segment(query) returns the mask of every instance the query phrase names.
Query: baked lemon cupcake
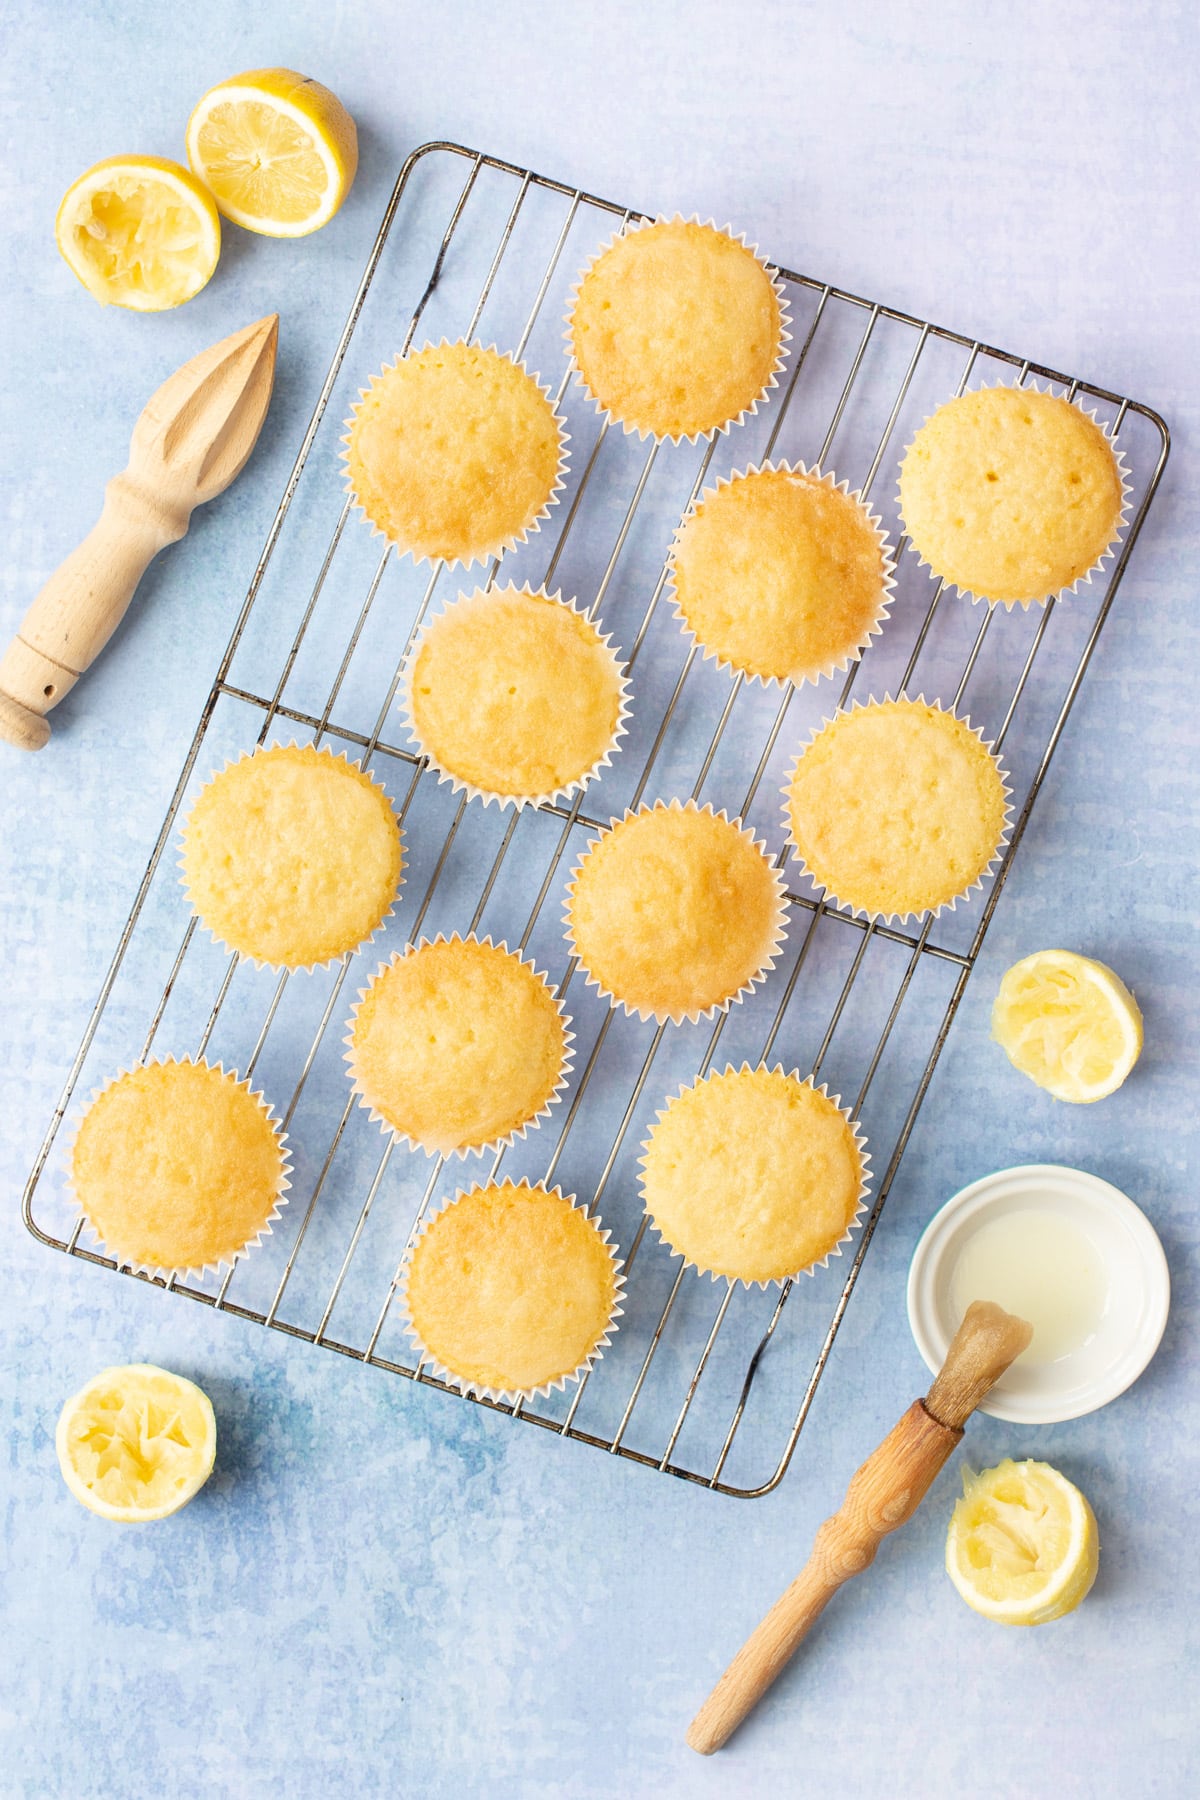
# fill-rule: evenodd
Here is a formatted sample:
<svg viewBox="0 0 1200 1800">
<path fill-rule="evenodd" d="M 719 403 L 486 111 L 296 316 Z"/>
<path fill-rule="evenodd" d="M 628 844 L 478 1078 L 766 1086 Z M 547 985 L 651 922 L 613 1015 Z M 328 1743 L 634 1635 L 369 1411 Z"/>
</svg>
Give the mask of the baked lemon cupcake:
<svg viewBox="0 0 1200 1800">
<path fill-rule="evenodd" d="M 545 978 L 504 945 L 457 935 L 419 944 L 395 955 L 376 972 L 353 1008 L 346 1056 L 353 1088 L 373 1119 L 399 1138 L 428 1153 L 463 1154 L 507 1146 L 547 1111 L 564 1087 L 571 1062 L 569 1023 Z"/>
<path fill-rule="evenodd" d="M 114 1259 L 156 1275 L 196 1274 L 231 1263 L 268 1233 L 289 1186 L 286 1140 L 261 1094 L 251 1092 L 249 1083 L 204 1062 L 169 1059 L 138 1065 L 112 1079 L 95 1095 L 81 1121 L 71 1150 L 69 1179 L 86 1224 Z"/>
<path fill-rule="evenodd" d="M 477 344 L 442 342 L 405 355 L 373 377 L 353 410 L 344 440 L 347 479 L 353 497 L 373 527 L 414 560 L 469 564 L 504 554 L 540 524 L 562 485 L 567 435 L 544 387 L 510 356 Z"/>
<path fill-rule="evenodd" d="M 773 966 L 785 929 L 783 880 L 749 830 L 711 808 L 675 801 L 642 807 L 626 816 L 588 846 L 569 884 L 566 913 L 567 939 L 589 982 L 613 1002 L 642 1019 L 694 1021 L 746 994 Z"/>
<path fill-rule="evenodd" d="M 836 1098 L 793 1073 L 745 1064 L 703 1077 L 671 1099 L 658 1116 L 641 1156 L 641 1185 L 647 1216 L 668 1247 L 701 1273 L 764 1285 L 812 1271 L 840 1250 L 864 1211 L 868 1162 L 861 1133 Z"/>
<path fill-rule="evenodd" d="M 921 560 L 965 595 L 1009 606 L 1043 603 L 1090 577 L 1113 547 L 1125 519 L 1125 487 L 1119 455 L 1093 415 L 1063 397 L 1031 387 L 996 387 L 971 391 L 946 403 L 920 428 L 901 461 L 899 493 L 902 524 Z"/>
<path fill-rule="evenodd" d="M 558 1188 L 505 1181 L 462 1191 L 425 1225 L 407 1261 L 402 1291 L 409 1332 L 437 1373 L 457 1389 L 500 1401 L 513 1401 L 549 1391 L 583 1375 L 607 1345 L 619 1314 L 623 1278 L 607 1233 Z"/>
<path fill-rule="evenodd" d="M 894 583 L 894 562 L 880 521 L 843 482 L 800 464 L 766 463 L 722 480 L 704 492 L 685 516 L 674 539 L 670 567 L 677 615 L 708 658 L 754 679 L 802 684 L 845 669 L 860 657 L 885 620 Z"/>
<path fill-rule="evenodd" d="M 552 801 L 581 788 L 609 762 L 626 725 L 628 684 L 611 646 L 581 610 L 542 590 L 508 586 L 462 595 L 426 626 L 409 657 L 402 682 L 402 701 L 412 739 L 434 768 L 456 788 L 504 806 Z"/>
<path fill-rule="evenodd" d="M 352 951 L 370 938 L 393 908 L 403 865 L 401 830 L 385 790 L 343 754 L 295 743 L 258 750 L 226 766 L 202 789 L 183 827 L 181 865 L 188 901 L 207 929 L 226 947 L 260 964 L 293 969 L 314 967 Z"/>
<path fill-rule="evenodd" d="M 773 273 L 741 239 L 708 223 L 677 217 L 627 225 L 592 261 L 577 284 L 566 325 L 571 358 L 585 389 L 603 412 L 632 432 L 676 441 L 710 436 L 753 411 L 776 380 L 789 336 L 780 285 Z"/>
<path fill-rule="evenodd" d="M 923 700 L 902 697 L 853 706 L 824 724 L 797 758 L 785 788 L 787 832 L 804 866 L 830 902 L 873 917 L 917 915 L 939 911 L 980 883 L 1000 851 L 1008 826 L 1007 784 L 992 750 L 968 721 Z"/>
</svg>

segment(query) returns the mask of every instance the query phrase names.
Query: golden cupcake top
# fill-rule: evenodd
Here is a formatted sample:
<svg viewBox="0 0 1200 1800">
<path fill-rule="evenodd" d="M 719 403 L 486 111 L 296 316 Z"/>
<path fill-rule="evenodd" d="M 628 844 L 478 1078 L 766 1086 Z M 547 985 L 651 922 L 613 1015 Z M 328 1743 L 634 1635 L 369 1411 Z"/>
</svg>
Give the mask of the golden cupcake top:
<svg viewBox="0 0 1200 1800">
<path fill-rule="evenodd" d="M 373 1118 L 420 1149 L 445 1155 L 500 1147 L 525 1130 L 557 1097 L 568 1075 L 572 1034 L 547 981 L 518 955 L 489 941 L 456 936 L 422 943 L 396 955 L 377 972 L 359 998 L 350 1021 L 346 1059 L 354 1089 Z"/>
<path fill-rule="evenodd" d="M 566 434 L 546 391 L 510 356 L 474 343 L 444 341 L 405 355 L 373 377 L 352 412 L 345 441 L 347 478 L 353 497 L 373 526 L 413 560 L 469 564 L 503 554 L 536 527 L 558 493 L 565 464 Z"/>
<path fill-rule="evenodd" d="M 784 791 L 789 836 L 806 868 L 831 902 L 875 917 L 920 915 L 951 903 L 980 881 L 1000 849 L 1007 826 L 1007 788 L 995 757 L 967 721 L 921 699 L 902 697 L 851 708 L 825 725 L 798 757 Z"/>
<path fill-rule="evenodd" d="M 200 792 L 183 827 L 181 865 L 188 901 L 208 930 L 229 948 L 257 962 L 285 968 L 307 967 L 329 961 L 354 949 L 373 934 L 394 905 L 403 863 L 400 827 L 386 792 L 361 767 L 326 749 L 292 744 L 258 750 L 219 771 Z"/>
<path fill-rule="evenodd" d="M 610 644 L 583 613 L 547 592 L 509 585 L 460 596 L 425 628 L 405 671 L 404 695 L 410 730 L 419 748 L 453 784 L 502 803 L 552 800 L 584 783 L 608 760 L 622 732 L 627 684 Z"/>
<path fill-rule="evenodd" d="M 82 1119 L 71 1152 L 69 1178 L 82 1215 L 109 1254 L 119 1262 L 164 1274 L 229 1264 L 265 1233 L 289 1184 L 285 1141 L 263 1100 L 233 1074 L 202 1062 L 166 1060 L 137 1066 L 111 1080 L 93 1099 Z"/>
<path fill-rule="evenodd" d="M 781 1069 L 745 1065 L 705 1076 L 670 1100 L 658 1117 L 643 1150 L 641 1182 L 645 1211 L 667 1245 L 701 1273 L 766 1284 L 811 1271 L 844 1241 L 862 1211 L 867 1160 L 857 1128 L 826 1091 Z"/>
<path fill-rule="evenodd" d="M 588 846 L 569 886 L 566 919 L 568 940 L 588 980 L 612 1000 L 640 1017 L 677 1022 L 696 1018 L 739 997 L 770 970 L 784 934 L 783 882 L 748 829 L 705 806 L 675 802 L 644 807 L 626 816 Z"/>
<path fill-rule="evenodd" d="M 514 1400 L 579 1377 L 606 1343 L 620 1309 L 621 1271 L 604 1231 L 556 1188 L 506 1181 L 471 1188 L 434 1216 L 417 1241 L 407 1268 L 404 1299 L 411 1334 L 442 1375 L 464 1390 Z"/>
<path fill-rule="evenodd" d="M 1113 544 L 1122 524 L 1124 504 L 1122 471 L 1110 440 L 1093 417 L 1067 399 L 1032 387 L 1001 387 L 974 390 L 943 404 L 917 432 L 901 463 L 899 495 L 903 527 L 931 571 L 970 596 L 1010 605 L 1047 601 L 1093 571 Z"/>
<path fill-rule="evenodd" d="M 714 226 L 676 218 L 628 228 L 597 256 L 580 279 L 568 319 L 569 351 L 589 394 L 605 412 L 630 431 L 674 439 L 702 437 L 731 424 L 756 405 L 773 383 L 784 353 L 786 321 L 773 274 L 741 240 Z"/>
<path fill-rule="evenodd" d="M 894 566 L 879 522 L 845 483 L 798 465 L 768 463 L 729 478 L 704 493 L 679 527 L 672 554 L 672 576 L 677 614 L 707 655 L 731 669 L 767 681 L 812 682 L 845 668 L 862 653 L 887 614 Z"/>
</svg>

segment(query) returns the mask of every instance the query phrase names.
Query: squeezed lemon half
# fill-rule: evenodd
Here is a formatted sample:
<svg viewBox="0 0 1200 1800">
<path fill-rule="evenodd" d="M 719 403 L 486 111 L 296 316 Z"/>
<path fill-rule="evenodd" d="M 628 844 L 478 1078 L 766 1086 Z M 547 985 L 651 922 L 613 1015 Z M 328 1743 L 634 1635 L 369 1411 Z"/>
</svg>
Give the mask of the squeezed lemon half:
<svg viewBox="0 0 1200 1800">
<path fill-rule="evenodd" d="M 209 281 L 220 255 L 220 219 L 211 196 L 191 172 L 177 163 L 155 157 L 132 155 L 107 158 L 87 170 L 69 187 L 58 209 L 55 228 L 57 247 L 79 280 L 99 302 L 141 311 L 167 310 L 193 297 Z"/>
<path fill-rule="evenodd" d="M 167 1517 L 187 1504 L 207 1481 L 215 1460 L 216 1426 L 212 1406 L 206 1395 L 189 1380 L 152 1365 L 129 1365 L 106 1368 L 65 1404 L 58 1422 L 55 1444 L 63 1477 L 74 1496 L 94 1513 L 118 1522 L 146 1522 Z"/>
<path fill-rule="evenodd" d="M 1102 963 L 1063 949 L 1036 952 L 1013 965 L 1003 977 L 992 1011 L 992 1034 L 1016 1068 L 1057 1098 L 1076 1103 L 1092 1103 L 1115 1091 L 1132 1071 L 1143 1046 L 1143 1019 L 1134 996 L 1113 971 Z"/>
<path fill-rule="evenodd" d="M 1092 1586 L 1098 1569 L 1099 1541 L 1096 1519 L 1086 1498 L 1066 1477 L 1045 1462 L 1007 1460 L 978 1474 L 964 1469 L 964 1494 L 954 1508 L 947 1539 L 945 1568 L 966 1604 L 987 1618 L 1010 1625 L 1031 1626 L 1053 1621 L 1076 1609 Z"/>
<path fill-rule="evenodd" d="M 246 72 L 213 86 L 198 102 L 187 125 L 187 155 L 193 171 L 210 190 L 222 215 L 249 230 L 272 236 L 297 237 L 316 231 L 337 213 L 353 182 L 358 160 L 356 125 L 347 110 L 330 90 L 292 70 L 277 68 Z"/>
</svg>

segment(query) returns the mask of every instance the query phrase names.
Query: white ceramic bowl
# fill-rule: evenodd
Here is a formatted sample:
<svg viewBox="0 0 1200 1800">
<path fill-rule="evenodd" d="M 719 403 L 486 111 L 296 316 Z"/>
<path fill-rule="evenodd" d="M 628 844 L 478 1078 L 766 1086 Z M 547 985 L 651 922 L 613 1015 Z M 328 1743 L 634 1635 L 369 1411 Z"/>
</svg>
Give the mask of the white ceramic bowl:
<svg viewBox="0 0 1200 1800">
<path fill-rule="evenodd" d="M 956 1194 L 935 1215 L 919 1241 L 910 1268 L 907 1291 L 908 1318 L 917 1346 L 931 1372 L 940 1369 L 959 1319 L 950 1299 L 955 1263 L 970 1235 L 1008 1212 L 1049 1209 L 1086 1236 L 1103 1270 L 1108 1295 L 1097 1329 L 1086 1343 L 1052 1362 L 1018 1361 L 997 1384 L 980 1410 L 1002 1420 L 1031 1424 L 1059 1422 L 1089 1413 L 1117 1397 L 1143 1372 L 1161 1341 L 1169 1309 L 1170 1287 L 1166 1258 L 1155 1231 L 1142 1211 L 1119 1189 L 1093 1175 L 1063 1165 L 1022 1165 L 981 1178 Z"/>
</svg>

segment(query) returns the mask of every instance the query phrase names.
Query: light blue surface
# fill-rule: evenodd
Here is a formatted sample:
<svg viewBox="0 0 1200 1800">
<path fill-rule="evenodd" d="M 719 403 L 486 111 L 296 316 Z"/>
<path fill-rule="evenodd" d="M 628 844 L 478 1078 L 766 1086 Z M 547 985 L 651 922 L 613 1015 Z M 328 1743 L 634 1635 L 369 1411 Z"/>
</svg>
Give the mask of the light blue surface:
<svg viewBox="0 0 1200 1800">
<path fill-rule="evenodd" d="M 279 388 L 258 453 L 245 476 L 153 570 L 113 648 L 55 716 L 52 745 L 36 759 L 0 750 L 3 911 L 3 1557 L 0 1791 L 22 1796 L 715 1795 L 954 1797 L 972 1789 L 1036 1796 L 1183 1796 L 1196 1791 L 1196 1622 L 1188 1585 L 1197 1525 L 1194 1106 L 1200 966 L 1193 923 L 1197 505 L 1196 138 L 1191 88 L 1200 36 L 1190 8 L 867 5 L 853 10 L 782 5 L 594 5 L 556 22 L 538 6 L 213 5 L 202 10 L 110 5 L 4 9 L 5 257 L 0 279 L 9 394 L 0 484 L 7 529 L 0 625 L 7 636 L 40 583 L 90 524 L 153 382 L 202 345 L 271 308 L 283 314 Z M 450 136 L 639 207 L 729 217 L 775 257 L 1148 401 L 1172 424 L 1174 457 L 1011 876 L 789 1475 L 776 1494 L 751 1504 L 716 1497 L 42 1250 L 19 1224 L 19 1193 L 84 1026 L 399 165 L 415 144 Z M 1160 1354 L 1138 1386 L 1101 1414 L 1049 1429 L 975 1422 L 971 1460 L 1043 1454 L 1081 1483 L 1101 1521 L 1102 1574 L 1080 1613 L 1038 1633 L 1002 1632 L 963 1607 L 939 1567 L 955 1464 L 913 1522 L 832 1609 L 770 1701 L 717 1760 L 702 1764 L 681 1743 L 686 1720 L 730 1654 L 797 1567 L 852 1470 L 926 1380 L 903 1316 L 906 1264 L 925 1221 L 953 1189 L 996 1166 L 1039 1159 L 1080 1164 L 1130 1192 L 1157 1225 L 1172 1265 L 1175 1307 Z M 91 161 L 123 148 L 179 155 L 188 108 L 212 80 L 276 61 L 304 68 L 339 91 L 360 123 L 361 175 L 340 219 L 312 241 L 281 245 L 228 230 L 218 277 L 187 309 L 145 320 L 95 308 L 54 253 L 50 227 L 61 190 Z M 52 1426 L 63 1398 L 106 1362 L 155 1360 L 200 1380 L 216 1404 L 222 1443 L 213 1482 L 176 1521 L 142 1531 L 110 1528 L 71 1501 L 55 1472 Z M 1002 970 L 1021 953 L 1059 941 L 1113 962 L 1144 1003 L 1147 1051 L 1127 1088 L 1095 1110 L 1058 1106 L 1013 1074 L 987 1038 L 988 1007 Z"/>
</svg>

